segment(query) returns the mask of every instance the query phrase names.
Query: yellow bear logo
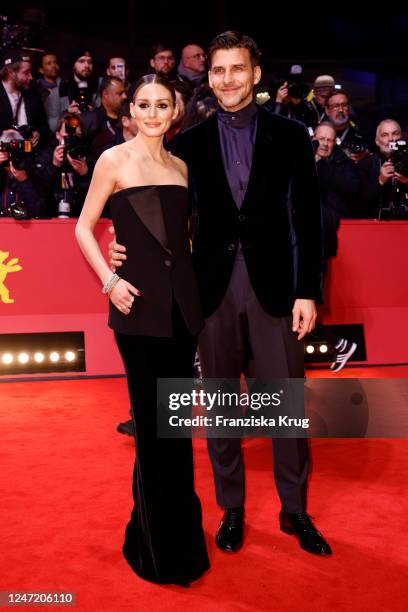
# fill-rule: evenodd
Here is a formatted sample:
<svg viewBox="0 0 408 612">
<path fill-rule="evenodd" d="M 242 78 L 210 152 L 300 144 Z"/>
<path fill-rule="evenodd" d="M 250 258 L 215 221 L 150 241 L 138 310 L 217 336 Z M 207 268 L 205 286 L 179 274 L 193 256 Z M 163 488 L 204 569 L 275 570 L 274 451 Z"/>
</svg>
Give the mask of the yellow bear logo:
<svg viewBox="0 0 408 612">
<path fill-rule="evenodd" d="M 18 272 L 23 268 L 18 263 L 18 258 L 14 258 L 10 259 L 7 263 L 4 263 L 9 256 L 9 252 L 4 252 L 0 250 L 0 300 L 4 303 L 14 303 L 14 299 L 9 297 L 9 291 L 4 284 L 6 277 L 9 272 Z"/>
</svg>

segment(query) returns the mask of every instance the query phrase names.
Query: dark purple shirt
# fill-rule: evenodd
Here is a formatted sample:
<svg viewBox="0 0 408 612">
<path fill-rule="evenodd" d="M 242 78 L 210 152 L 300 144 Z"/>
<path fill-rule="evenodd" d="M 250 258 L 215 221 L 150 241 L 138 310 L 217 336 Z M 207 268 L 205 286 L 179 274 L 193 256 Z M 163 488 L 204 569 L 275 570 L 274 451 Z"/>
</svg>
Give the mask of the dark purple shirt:
<svg viewBox="0 0 408 612">
<path fill-rule="evenodd" d="M 238 208 L 241 207 L 247 187 L 252 163 L 254 144 L 255 143 L 257 120 L 257 105 L 253 100 L 249 105 L 236 112 L 229 112 L 219 108 L 217 112 L 217 120 L 221 146 L 222 155 L 224 167 L 231 191 Z"/>
</svg>

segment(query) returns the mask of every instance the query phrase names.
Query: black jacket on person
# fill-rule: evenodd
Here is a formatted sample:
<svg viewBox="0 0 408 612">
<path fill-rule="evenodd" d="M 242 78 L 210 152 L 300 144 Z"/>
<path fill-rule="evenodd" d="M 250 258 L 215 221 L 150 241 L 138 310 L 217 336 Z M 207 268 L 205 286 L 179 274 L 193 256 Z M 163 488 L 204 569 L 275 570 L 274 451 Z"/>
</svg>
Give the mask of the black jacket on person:
<svg viewBox="0 0 408 612">
<path fill-rule="evenodd" d="M 359 215 L 357 215 L 362 188 L 361 181 L 356 165 L 337 145 L 329 158 L 320 159 L 317 163 L 317 169 L 322 200 L 325 205 L 335 211 L 339 218 L 351 218 Z"/>
<path fill-rule="evenodd" d="M 380 185 L 379 178 L 381 167 L 388 159 L 378 151 L 367 156 L 357 164 L 357 169 L 360 175 L 363 185 L 360 210 L 360 217 L 365 218 L 379 218 L 381 208 L 387 209 L 392 201 L 397 206 L 401 204 L 407 205 L 408 199 L 408 185 L 396 180 L 389 179 L 383 186 Z"/>
<path fill-rule="evenodd" d="M 41 96 L 38 91 L 29 89 L 28 91 L 22 91 L 22 97 L 24 101 L 28 124 L 34 130 L 38 131 L 41 136 L 40 144 L 44 145 L 49 135 L 49 130 L 47 117 L 44 108 Z M 0 133 L 4 130 L 11 129 L 14 119 L 12 109 L 4 84 L 1 81 L 0 88 Z"/>
<path fill-rule="evenodd" d="M 259 301 L 265 311 L 274 316 L 290 316 L 295 298 L 321 299 L 322 243 L 321 211 L 316 168 L 310 139 L 304 125 L 259 108 L 252 166 L 247 189 L 241 208 L 236 207 L 224 169 L 216 115 L 179 135 L 173 151 L 187 163 L 189 171 L 189 183 L 195 222 L 193 237 L 193 258 L 205 317 L 212 314 L 220 304 L 228 287 L 239 242 L 242 249 L 252 286 Z"/>
</svg>

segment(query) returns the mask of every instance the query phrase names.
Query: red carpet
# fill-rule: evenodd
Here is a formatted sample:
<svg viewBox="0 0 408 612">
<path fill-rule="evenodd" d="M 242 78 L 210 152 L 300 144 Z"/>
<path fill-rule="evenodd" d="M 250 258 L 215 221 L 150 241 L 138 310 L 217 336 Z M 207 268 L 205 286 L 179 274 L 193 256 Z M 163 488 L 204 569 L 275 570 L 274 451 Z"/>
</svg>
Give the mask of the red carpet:
<svg viewBox="0 0 408 612">
<path fill-rule="evenodd" d="M 204 441 L 196 441 L 195 448 L 197 488 L 203 504 L 205 525 L 212 568 L 204 578 L 188 589 L 150 585 L 135 576 L 120 555 L 123 533 L 131 508 L 131 477 L 134 453 L 133 440 L 115 432 L 117 422 L 128 419 L 125 379 L 95 380 L 0 384 L 1 467 L 2 497 L 0 506 L 1 528 L 0 591 L 74 591 L 77 597 L 76 609 L 80 611 L 182 611 L 188 607 L 196 611 L 295 610 L 394 611 L 407 609 L 408 595 L 407 494 L 408 448 L 406 440 L 316 440 L 312 442 L 314 467 L 310 485 L 309 511 L 335 551 L 332 558 L 316 558 L 300 550 L 296 540 L 280 532 L 277 525 L 279 505 L 272 477 L 270 440 L 253 440 L 245 443 L 248 490 L 246 544 L 240 553 L 229 556 L 217 550 L 213 541 L 220 514 L 214 500 L 212 477 Z M 397 372 L 388 367 L 385 376 L 406 376 L 407 368 Z M 340 374 L 348 377 L 352 371 L 346 370 Z"/>
</svg>

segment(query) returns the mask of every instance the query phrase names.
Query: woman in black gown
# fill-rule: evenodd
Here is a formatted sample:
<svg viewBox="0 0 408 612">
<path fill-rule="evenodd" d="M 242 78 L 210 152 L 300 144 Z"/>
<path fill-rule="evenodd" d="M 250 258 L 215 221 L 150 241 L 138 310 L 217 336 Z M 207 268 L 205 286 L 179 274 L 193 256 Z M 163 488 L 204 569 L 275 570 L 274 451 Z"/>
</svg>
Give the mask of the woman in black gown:
<svg viewBox="0 0 408 612">
<path fill-rule="evenodd" d="M 184 163 L 163 148 L 163 138 L 177 112 L 173 87 L 157 75 L 146 75 L 136 85 L 131 112 L 139 130 L 136 137 L 103 153 L 96 164 L 92 181 L 76 230 L 76 235 L 82 251 L 103 284 L 103 290 L 110 298 L 109 326 L 113 328 L 120 353 L 124 361 L 136 432 L 136 457 L 133 481 L 134 508 L 126 530 L 123 554 L 133 570 L 141 577 L 157 583 L 172 583 L 185 585 L 201 576 L 209 566 L 202 525 L 200 502 L 194 490 L 192 439 L 166 439 L 156 437 L 156 378 L 192 378 L 197 335 L 204 325 L 189 252 L 188 227 L 187 170 Z M 94 237 L 93 230 L 108 199 L 116 235 L 127 248 L 127 258 L 120 270 L 120 278 L 110 270 Z"/>
</svg>

